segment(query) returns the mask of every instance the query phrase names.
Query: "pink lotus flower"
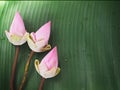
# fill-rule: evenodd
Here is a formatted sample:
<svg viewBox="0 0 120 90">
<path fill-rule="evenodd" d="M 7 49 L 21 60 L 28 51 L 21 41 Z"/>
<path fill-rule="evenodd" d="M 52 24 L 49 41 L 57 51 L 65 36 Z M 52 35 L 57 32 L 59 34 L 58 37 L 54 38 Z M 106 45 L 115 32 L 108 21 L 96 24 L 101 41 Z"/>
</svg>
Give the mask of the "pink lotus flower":
<svg viewBox="0 0 120 90">
<path fill-rule="evenodd" d="M 48 42 L 50 35 L 50 30 L 51 22 L 50 21 L 44 25 L 40 28 L 39 29 L 36 33 L 33 32 L 28 36 L 27 41 L 30 48 L 32 50 L 35 52 L 42 52 L 47 50 L 48 49 L 49 50 L 51 48 L 49 44 L 48 46 Z"/>
<path fill-rule="evenodd" d="M 44 78 L 51 78 L 55 76 L 60 72 L 60 68 L 58 66 L 58 60 L 57 47 L 54 47 L 42 60 L 40 64 L 39 61 L 40 60 L 35 60 L 35 67 L 37 72 Z"/>
<path fill-rule="evenodd" d="M 8 31 L 5 31 L 7 37 L 10 42 L 14 45 L 21 45 L 25 43 L 26 42 L 26 38 L 28 34 L 25 29 L 24 23 L 22 19 L 22 18 L 18 12 L 15 14 L 15 15 L 11 25 L 9 33 Z"/>
</svg>

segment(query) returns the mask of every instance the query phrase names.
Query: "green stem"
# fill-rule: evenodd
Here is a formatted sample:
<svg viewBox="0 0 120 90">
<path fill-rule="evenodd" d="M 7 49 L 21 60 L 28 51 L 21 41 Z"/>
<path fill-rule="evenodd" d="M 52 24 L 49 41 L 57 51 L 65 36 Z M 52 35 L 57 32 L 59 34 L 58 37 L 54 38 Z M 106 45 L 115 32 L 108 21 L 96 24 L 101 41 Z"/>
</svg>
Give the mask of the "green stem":
<svg viewBox="0 0 120 90">
<path fill-rule="evenodd" d="M 23 87 L 26 80 L 26 79 L 28 72 L 29 67 L 32 57 L 34 54 L 34 52 L 32 50 L 26 64 L 24 73 L 23 78 L 20 85 L 19 90 L 22 90 Z"/>
<path fill-rule="evenodd" d="M 16 46 L 15 51 L 15 55 L 12 67 L 12 72 L 10 82 L 10 90 L 14 90 L 14 79 L 16 67 L 18 58 L 19 52 L 19 46 Z"/>
</svg>

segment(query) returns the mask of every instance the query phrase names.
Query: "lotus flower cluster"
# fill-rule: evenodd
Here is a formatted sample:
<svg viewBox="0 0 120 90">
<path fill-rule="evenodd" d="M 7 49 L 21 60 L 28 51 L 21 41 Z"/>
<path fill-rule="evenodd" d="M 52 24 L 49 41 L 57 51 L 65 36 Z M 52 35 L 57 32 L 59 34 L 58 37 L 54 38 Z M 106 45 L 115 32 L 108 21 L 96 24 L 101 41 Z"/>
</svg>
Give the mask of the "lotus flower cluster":
<svg viewBox="0 0 120 90">
<path fill-rule="evenodd" d="M 43 52 L 51 49 L 51 47 L 48 43 L 49 37 L 50 37 L 50 33 L 51 21 L 48 22 L 41 27 L 35 32 L 30 33 L 30 34 L 26 31 L 24 23 L 21 16 L 20 16 L 19 12 L 17 12 L 14 17 L 14 18 L 10 27 L 10 30 L 9 31 L 5 31 L 7 37 L 10 43 L 11 43 L 16 46 L 22 45 L 23 44 L 27 41 L 29 48 L 34 52 Z M 50 78 L 55 76 L 60 72 L 60 68 L 58 66 L 58 60 L 57 47 L 54 47 L 43 59 L 40 64 L 39 60 L 36 59 L 35 62 L 35 67 L 37 72 L 44 78 Z M 28 62 L 30 62 L 29 60 Z"/>
</svg>

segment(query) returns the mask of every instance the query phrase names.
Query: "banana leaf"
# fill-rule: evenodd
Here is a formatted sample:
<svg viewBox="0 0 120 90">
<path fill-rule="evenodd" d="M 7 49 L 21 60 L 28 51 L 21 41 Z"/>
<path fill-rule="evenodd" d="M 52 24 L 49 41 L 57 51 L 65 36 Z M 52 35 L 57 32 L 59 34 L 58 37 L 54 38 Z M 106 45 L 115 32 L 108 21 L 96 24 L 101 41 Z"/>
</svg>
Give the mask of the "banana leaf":
<svg viewBox="0 0 120 90">
<path fill-rule="evenodd" d="M 44 90 L 120 90 L 120 32 L 120 2 L 114 1 L 1 1 L 0 4 L 0 90 L 10 90 L 9 85 L 10 78 L 14 55 L 15 51 L 15 47 L 9 42 L 4 32 L 9 29 L 16 11 L 20 12 L 25 24 L 25 26 L 28 32 L 35 32 L 41 26 L 48 21 L 51 20 L 52 22 L 51 34 L 49 42 L 51 44 L 52 48 L 57 45 L 58 49 L 59 60 L 59 64 L 61 71 L 59 75 L 53 78 L 46 80 L 44 86 Z M 34 65 L 34 61 L 36 58 L 40 60 L 49 52 L 45 52 L 43 53 L 36 53 L 32 59 L 29 70 L 26 83 L 25 82 L 24 90 L 38 90 L 39 85 L 40 83 L 41 77 L 36 71 Z M 20 84 L 24 70 L 25 64 L 30 52 L 31 51 L 26 43 L 19 48 L 21 48 L 16 70 L 15 85 L 16 90 L 17 90 Z"/>
</svg>

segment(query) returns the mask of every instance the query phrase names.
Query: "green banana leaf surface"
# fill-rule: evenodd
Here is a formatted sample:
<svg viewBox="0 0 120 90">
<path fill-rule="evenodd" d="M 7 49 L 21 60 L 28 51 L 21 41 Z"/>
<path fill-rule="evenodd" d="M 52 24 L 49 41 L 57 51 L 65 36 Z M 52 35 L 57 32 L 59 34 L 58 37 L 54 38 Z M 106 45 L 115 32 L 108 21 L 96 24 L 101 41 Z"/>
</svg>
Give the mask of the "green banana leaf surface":
<svg viewBox="0 0 120 90">
<path fill-rule="evenodd" d="M 13 19 L 16 12 L 18 11 L 21 15 L 24 21 L 26 28 L 28 32 L 34 32 L 38 30 L 42 25 L 51 20 L 52 24 L 51 29 L 51 33 L 49 43 L 52 47 L 57 46 L 58 48 L 59 62 L 59 66 L 61 70 L 60 74 L 53 78 L 47 79 L 45 81 L 43 90 L 120 90 L 120 2 L 114 1 L 0 1 L 0 90 L 10 90 L 9 85 L 13 60 L 15 52 L 15 47 L 8 40 L 5 34 L 5 30 L 9 30 Z M 41 77 L 36 71 L 34 65 L 34 61 L 36 58 L 40 60 L 49 52 L 45 52 L 43 53 L 37 53 L 34 55 L 30 64 L 29 70 L 26 83 L 25 82 L 24 90 L 38 90 L 41 78 Z M 22 79 L 23 74 L 26 62 L 30 52 L 31 51 L 26 43 L 20 47 L 20 52 L 16 70 L 15 75 L 15 90 L 17 90 L 19 86 Z"/>
</svg>

